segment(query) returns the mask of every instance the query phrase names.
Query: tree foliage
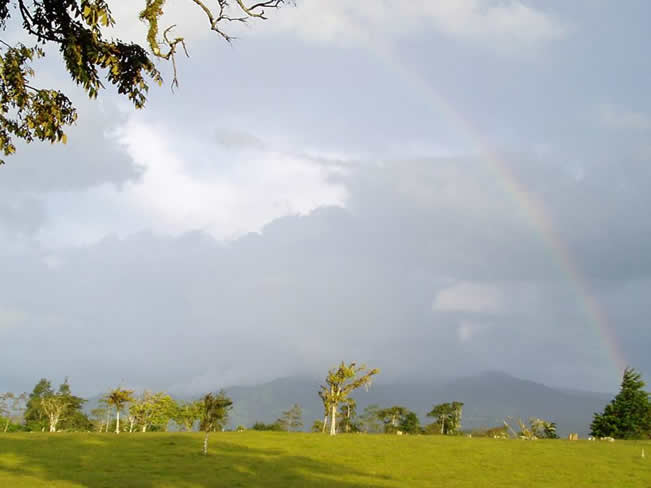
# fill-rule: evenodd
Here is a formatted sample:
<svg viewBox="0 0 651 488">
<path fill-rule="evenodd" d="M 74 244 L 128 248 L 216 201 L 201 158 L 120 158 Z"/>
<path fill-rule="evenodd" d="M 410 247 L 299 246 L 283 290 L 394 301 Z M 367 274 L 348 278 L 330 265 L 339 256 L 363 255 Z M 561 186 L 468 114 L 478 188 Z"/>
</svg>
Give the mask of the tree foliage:
<svg viewBox="0 0 651 488">
<path fill-rule="evenodd" d="M 178 405 L 175 411 L 173 419 L 180 428 L 187 431 L 191 431 L 194 427 L 195 423 L 200 419 L 201 413 L 201 405 L 199 401 L 195 401 L 193 402 L 185 402 L 178 404 Z"/>
<path fill-rule="evenodd" d="M 208 448 L 208 437 L 210 432 L 215 431 L 222 430 L 228 421 L 229 413 L 232 408 L 233 402 L 226 394 L 223 389 L 217 394 L 209 393 L 203 396 L 200 402 L 200 412 L 199 429 L 205 433 L 203 451 L 206 456 Z"/>
<path fill-rule="evenodd" d="M 336 416 L 339 405 L 347 400 L 349 395 L 355 390 L 363 386 L 367 387 L 371 384 L 373 376 L 379 373 L 379 369 L 367 370 L 365 365 L 357 366 L 354 362 L 347 365 L 342 361 L 338 367 L 330 370 L 326 378 L 326 385 L 322 385 L 319 394 L 330 417 L 330 435 L 335 435 L 337 426 L 336 421 Z"/>
<path fill-rule="evenodd" d="M 17 428 L 23 419 L 24 412 L 26 407 L 27 393 L 15 394 L 11 392 L 7 392 L 0 395 L 0 417 L 4 417 L 4 426 L 0 425 L 0 429 L 4 432 L 8 432 L 10 430 L 10 426 L 14 426 L 11 428 Z"/>
<path fill-rule="evenodd" d="M 454 435 L 459 433 L 461 428 L 462 410 L 464 403 L 455 401 L 450 403 L 445 403 L 434 405 L 431 411 L 427 413 L 427 417 L 434 417 L 442 435 Z"/>
<path fill-rule="evenodd" d="M 362 413 L 358 418 L 358 424 L 361 431 L 367 433 L 377 433 L 381 432 L 382 428 L 382 423 L 380 417 L 380 412 L 381 410 L 379 406 L 375 404 L 366 406 Z"/>
<path fill-rule="evenodd" d="M 384 424 L 384 429 L 385 433 L 394 433 L 399 429 L 399 425 L 403 418 L 409 411 L 406 407 L 400 406 L 393 406 L 388 408 L 382 409 L 377 412 L 378 419 L 380 419 Z"/>
<path fill-rule="evenodd" d="M 595 413 L 591 426 L 591 435 L 598 437 L 610 437 L 624 439 L 651 438 L 651 403 L 649 399 L 649 393 L 644 390 L 645 384 L 639 372 L 631 368 L 626 368 L 623 374 L 620 391 L 615 397 L 604 409 L 603 413 Z"/>
<path fill-rule="evenodd" d="M 421 433 L 420 421 L 416 413 L 412 411 L 408 411 L 402 418 L 399 424 L 399 430 L 404 433 L 409 434 L 417 434 Z"/>
<path fill-rule="evenodd" d="M 166 430 L 171 419 L 175 419 L 179 412 L 179 407 L 174 399 L 168 393 L 162 392 L 152 393 L 146 390 L 140 397 L 133 400 L 129 408 L 129 420 L 131 424 L 130 430 L 137 428 L 143 432 L 145 432 L 153 427 L 158 430 Z M 195 422 L 191 421 L 191 426 Z M 195 419 L 198 417 L 196 413 Z"/>
<path fill-rule="evenodd" d="M 41 403 L 43 398 L 54 394 L 50 381 L 43 377 L 35 386 L 28 398 L 24 417 L 26 425 L 29 430 L 39 431 L 43 430 L 49 425 L 45 414 L 41 407 Z"/>
<path fill-rule="evenodd" d="M 134 401 L 133 390 L 129 390 L 118 387 L 118 388 L 112 390 L 105 395 L 105 400 L 108 405 L 114 407 L 116 412 L 116 428 L 115 430 L 116 434 L 120 434 L 120 413 L 126 404 Z"/>
<path fill-rule="evenodd" d="M 283 412 L 281 417 L 275 422 L 280 426 L 281 430 L 288 431 L 296 431 L 302 429 L 303 425 L 302 418 L 302 409 L 299 404 L 295 404 L 288 410 Z"/>
<path fill-rule="evenodd" d="M 57 49 L 72 80 L 83 89 L 90 98 L 96 98 L 107 82 L 140 109 L 144 106 L 151 82 L 161 85 L 163 80 L 154 60 L 158 59 L 172 62 L 173 73 L 172 86 L 178 86 L 176 56 L 179 45 L 187 55 L 184 37 L 170 37 L 173 26 L 162 28 L 160 24 L 166 0 L 141 0 L 144 6 L 138 17 L 147 24 L 147 45 L 113 39 L 107 32 L 116 22 L 111 12 L 109 0 L 0 0 L 0 28 L 5 32 L 10 25 L 15 31 L 22 28 L 23 40 L 12 45 L 0 38 L 0 149 L 6 157 L 16 151 L 15 138 L 31 142 L 35 140 L 66 143 L 64 128 L 77 120 L 77 112 L 69 98 L 61 90 L 36 86 L 33 61 L 52 53 L 51 46 Z M 229 42 L 232 38 L 223 28 L 229 22 L 246 22 L 250 19 L 265 19 L 265 9 L 280 7 L 286 0 L 260 0 L 247 6 L 243 0 L 216 0 L 216 8 L 201 0 L 187 0 L 189 8 L 199 8 L 205 15 L 210 29 Z"/>
</svg>

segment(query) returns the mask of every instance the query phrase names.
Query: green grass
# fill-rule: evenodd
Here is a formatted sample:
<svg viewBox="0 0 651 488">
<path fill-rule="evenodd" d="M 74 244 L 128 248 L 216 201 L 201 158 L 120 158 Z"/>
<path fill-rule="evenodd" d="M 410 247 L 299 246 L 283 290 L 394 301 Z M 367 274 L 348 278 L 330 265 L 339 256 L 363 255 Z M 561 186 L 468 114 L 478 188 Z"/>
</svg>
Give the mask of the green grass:
<svg viewBox="0 0 651 488">
<path fill-rule="evenodd" d="M 434 436 L 342 435 L 332 438 L 325 435 L 246 432 L 210 434 L 209 456 L 201 456 L 202 435 L 173 433 L 129 434 L 54 434 L 28 433 L 0 435 L 0 487 L 54 487 L 59 488 L 100 487 L 193 488 L 216 487 L 295 487 L 316 486 L 336 488 L 361 487 L 612 487 L 651 488 L 651 442 L 534 441 L 452 438 Z M 642 447 L 648 456 L 641 459 Z"/>
</svg>

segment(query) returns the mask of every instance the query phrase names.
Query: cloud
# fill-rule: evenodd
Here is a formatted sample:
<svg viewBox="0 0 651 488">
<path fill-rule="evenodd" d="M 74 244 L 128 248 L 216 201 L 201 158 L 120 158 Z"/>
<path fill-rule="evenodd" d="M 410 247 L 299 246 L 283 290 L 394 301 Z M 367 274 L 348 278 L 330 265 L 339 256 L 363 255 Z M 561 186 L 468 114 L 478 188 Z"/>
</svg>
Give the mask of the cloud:
<svg viewBox="0 0 651 488">
<path fill-rule="evenodd" d="M 52 195 L 49 200 L 49 212 L 52 217 L 40 232 L 43 241 L 64 244 L 93 242 L 114 231 L 123 236 L 146 228 L 164 234 L 177 234 L 201 228 L 219 239 L 228 239 L 259 230 L 267 223 L 284 215 L 305 214 L 320 206 L 343 205 L 347 197 L 346 188 L 329 176 L 339 168 L 329 168 L 304 156 L 264 150 L 264 144 L 256 138 L 240 132 L 218 130 L 218 142 L 195 139 L 188 145 L 183 136 L 178 137 L 165 125 L 134 116 L 113 133 L 113 137 L 130 157 L 134 165 L 144 169 L 138 181 L 130 182 L 119 188 L 103 185 L 91 188 L 80 195 L 63 193 Z"/>
<path fill-rule="evenodd" d="M 389 36 L 393 38 L 408 38 L 417 33 L 424 33 L 432 29 L 451 38 L 477 43 L 493 43 L 505 47 L 507 43 L 522 43 L 531 45 L 565 38 L 569 28 L 557 17 L 517 0 L 498 2 L 491 0 L 449 0 L 433 2 L 425 0 L 407 0 L 396 2 L 384 0 L 374 3 L 372 7 L 362 2 L 350 2 L 343 0 L 313 0 L 309 2 L 300 2 L 295 9 L 285 9 L 275 14 L 268 29 L 292 32 L 306 40 L 324 42 L 345 43 L 362 41 L 372 43 L 374 38 Z"/>
<path fill-rule="evenodd" d="M 643 112 L 635 111 L 619 105 L 611 104 L 602 104 L 597 109 L 598 122 L 604 127 L 617 130 L 651 131 L 651 116 Z"/>
<path fill-rule="evenodd" d="M 438 311 L 460 311 L 480 313 L 498 313 L 503 310 L 503 300 L 500 290 L 493 286 L 475 283 L 460 283 L 439 292 L 432 306 L 433 310 Z"/>
<path fill-rule="evenodd" d="M 109 131 L 125 122 L 125 115 L 113 106 L 114 100 L 107 96 L 107 100 L 89 100 L 73 89 L 67 89 L 64 91 L 71 96 L 79 114 L 79 123 L 66 129 L 68 140 L 67 145 L 36 142 L 30 144 L 18 143 L 16 154 L 6 159 L 6 164 L 0 167 L 0 191 L 15 193 L 41 194 L 53 191 L 65 192 L 82 190 L 104 184 L 118 187 L 129 181 L 139 180 L 143 169 L 132 161 L 123 148 L 111 142 Z M 52 82 L 51 86 L 57 86 L 56 82 Z"/>
<path fill-rule="evenodd" d="M 386 379 L 436 375 L 468 374 L 487 369 L 497 369 L 555 384 L 610 390 L 619 378 L 600 332 L 584 309 L 584 298 L 527 219 L 520 219 L 517 203 L 498 199 L 501 188 L 477 160 L 445 158 L 358 164 L 337 181 L 347 192 L 346 208 L 316 206 L 300 215 L 270 216 L 259 231 L 228 240 L 214 238 L 224 229 L 184 232 L 201 221 L 214 218 L 210 192 L 227 182 L 217 176 L 233 168 L 207 171 L 192 153 L 179 153 L 165 131 L 141 120 L 130 121 L 128 151 L 147 167 L 140 187 L 131 182 L 122 189 L 128 204 L 119 215 L 137 211 L 157 216 L 150 222 L 178 232 L 160 234 L 145 232 L 108 237 L 88 245 L 58 249 L 24 248 L 20 259 L 0 253 L 0 285 L 6 292 L 0 299 L 0 308 L 30 311 L 19 327 L 7 328 L 7 362 L 18 361 L 28 352 L 42 359 L 38 365 L 17 369 L 9 380 L 11 384 L 28 383 L 44 374 L 39 365 L 51 363 L 47 373 L 59 377 L 75 374 L 84 363 L 84 375 L 75 381 L 82 390 L 94 392 L 122 379 L 132 385 L 189 390 L 259 381 L 298 372 L 319 375 L 342 358 L 352 358 L 382 367 Z M 643 298 L 651 280 L 639 281 L 638 274 L 651 275 L 651 267 L 641 263 L 648 250 L 633 252 L 627 243 L 644 222 L 642 201 L 636 206 L 641 213 L 617 228 L 618 213 L 601 214 L 597 225 L 617 229 L 609 248 L 597 252 L 589 227 L 574 224 L 575 217 L 584 222 L 604 193 L 599 173 L 589 173 L 581 184 L 558 168 L 550 173 L 535 171 L 524 158 L 516 169 L 529 188 L 536 182 L 558 224 L 576 256 L 584 256 L 581 265 L 592 294 L 612 318 L 616 338 L 636 337 L 635 341 L 621 341 L 626 358 L 646 372 L 648 336 L 638 330 L 647 308 Z M 551 204 L 560 198 L 548 190 L 560 187 L 567 199 L 587 202 L 585 206 L 558 214 Z M 639 180 L 628 192 L 646 198 L 646 182 Z M 195 197 L 184 225 L 184 211 L 173 208 Z M 119 347 L 106 348 L 107 338 L 120 338 Z M 264 182 L 242 187 L 250 192 L 267 186 Z M 248 165 L 245 181 L 261 168 Z M 198 154 L 215 144 L 208 137 L 208 146 L 195 148 Z M 77 215 L 66 208 L 68 219 Z M 628 259 L 636 268 L 621 264 Z"/>
</svg>

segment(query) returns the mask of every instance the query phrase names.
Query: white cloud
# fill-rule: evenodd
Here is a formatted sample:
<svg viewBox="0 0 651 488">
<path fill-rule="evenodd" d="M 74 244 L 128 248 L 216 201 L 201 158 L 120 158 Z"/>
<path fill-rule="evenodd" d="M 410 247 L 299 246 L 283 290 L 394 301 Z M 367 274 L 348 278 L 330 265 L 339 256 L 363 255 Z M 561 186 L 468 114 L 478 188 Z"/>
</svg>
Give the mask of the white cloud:
<svg viewBox="0 0 651 488">
<path fill-rule="evenodd" d="M 510 43 L 531 44 L 564 38 L 568 32 L 567 26 L 555 16 L 529 6 L 518 0 L 496 2 L 492 0 L 451 0 L 433 1 L 429 0 L 377 1 L 370 5 L 364 2 L 352 2 L 345 0 L 312 0 L 299 3 L 296 9 L 289 8 L 275 14 L 273 19 L 265 29 L 290 31 L 307 40 L 325 42 L 372 41 L 379 37 L 407 37 L 419 31 L 435 30 L 451 37 L 481 43 L 487 42 Z"/>
<path fill-rule="evenodd" d="M 217 239 L 228 239 L 250 232 L 259 231 L 264 225 L 281 216 L 308 213 L 320 206 L 344 206 L 348 194 L 342 184 L 330 180 L 333 170 L 306 157 L 268 150 L 225 148 L 213 141 L 191 140 L 162 126 L 148 123 L 134 116 L 115 133 L 115 137 L 135 163 L 144 168 L 142 178 L 118 188 L 111 185 L 104 185 L 92 188 L 81 195 L 59 194 L 50 199 L 50 221 L 40 234 L 43 241 L 56 244 L 87 243 L 96 241 L 110 233 L 125 235 L 145 229 L 164 234 L 177 234 L 196 229 L 207 231 Z"/>
<path fill-rule="evenodd" d="M 246 27 L 236 23 L 222 25 L 225 31 L 238 37 L 246 37 L 260 34 L 291 33 L 305 40 L 330 43 L 372 43 L 379 38 L 404 38 L 419 33 L 434 30 L 455 39 L 460 39 L 478 43 L 494 43 L 510 49 L 564 38 L 568 32 L 568 26 L 554 15 L 525 4 L 522 0 L 392 0 L 377 0 L 371 4 L 346 0 L 298 0 L 296 7 L 287 6 L 276 11 L 268 11 L 269 21 L 252 20 Z M 188 2 L 177 1 L 167 4 L 161 24 L 165 26 L 176 24 L 175 32 L 190 41 L 218 37 L 216 33 L 210 30 L 207 19 L 201 10 Z M 138 19 L 139 6 L 129 2 L 118 2 L 113 13 L 117 20 L 116 34 L 123 38 L 144 42 L 147 26 Z"/>
</svg>

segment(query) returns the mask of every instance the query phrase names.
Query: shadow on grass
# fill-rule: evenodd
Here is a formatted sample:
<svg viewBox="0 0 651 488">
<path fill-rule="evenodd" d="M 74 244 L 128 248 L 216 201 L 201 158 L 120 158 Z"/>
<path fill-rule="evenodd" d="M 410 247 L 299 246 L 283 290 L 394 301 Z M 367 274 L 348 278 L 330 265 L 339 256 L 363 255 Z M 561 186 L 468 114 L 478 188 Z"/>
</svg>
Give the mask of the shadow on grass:
<svg viewBox="0 0 651 488">
<path fill-rule="evenodd" d="M 125 434 L 118 437 L 105 434 L 58 434 L 52 435 L 36 434 L 0 437 L 0 471 L 16 482 L 13 486 L 32 486 L 35 480 L 43 481 L 43 486 L 55 486 L 66 483 L 89 488 L 120 487 L 140 487 L 144 488 L 171 487 L 203 488 L 212 487 L 293 487 L 317 486 L 341 488 L 393 486 L 389 477 L 373 475 L 312 457 L 296 455 L 281 447 L 249 447 L 240 440 L 220 434 L 211 435 L 208 456 L 200 454 L 202 436 L 188 434 Z M 282 441 L 274 444 L 282 447 Z"/>
</svg>

